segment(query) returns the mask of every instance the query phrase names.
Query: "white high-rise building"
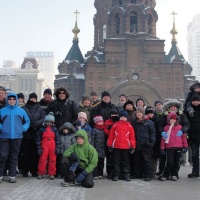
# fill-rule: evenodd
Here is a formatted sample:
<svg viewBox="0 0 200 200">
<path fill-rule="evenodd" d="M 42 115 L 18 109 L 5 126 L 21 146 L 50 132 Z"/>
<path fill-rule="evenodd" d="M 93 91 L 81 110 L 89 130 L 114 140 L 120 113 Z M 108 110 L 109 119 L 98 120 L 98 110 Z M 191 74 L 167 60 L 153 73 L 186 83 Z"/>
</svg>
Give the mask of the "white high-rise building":
<svg viewBox="0 0 200 200">
<path fill-rule="evenodd" d="M 30 51 L 26 53 L 26 57 L 33 58 L 33 57 L 37 59 L 38 61 L 40 71 L 44 74 L 45 78 L 45 79 L 51 86 L 51 88 L 53 88 L 56 70 L 57 66 L 58 66 L 58 62 L 56 58 L 55 57 L 55 53 L 51 51 Z"/>
<path fill-rule="evenodd" d="M 192 22 L 189 23 L 187 27 L 187 32 L 188 50 L 188 61 L 192 68 L 193 69 L 192 74 L 192 75 L 196 76 L 196 79 L 200 81 L 200 14 L 193 17 Z"/>
</svg>

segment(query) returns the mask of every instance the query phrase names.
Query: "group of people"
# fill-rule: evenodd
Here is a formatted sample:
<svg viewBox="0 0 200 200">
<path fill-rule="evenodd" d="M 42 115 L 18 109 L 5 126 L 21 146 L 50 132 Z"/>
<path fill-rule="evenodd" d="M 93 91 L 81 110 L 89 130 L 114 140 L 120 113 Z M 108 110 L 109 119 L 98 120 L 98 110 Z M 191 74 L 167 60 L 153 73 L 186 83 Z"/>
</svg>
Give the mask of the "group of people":
<svg viewBox="0 0 200 200">
<path fill-rule="evenodd" d="M 23 177 L 28 177 L 29 173 L 34 177 L 41 179 L 48 175 L 51 181 L 55 178 L 64 178 L 64 182 L 60 183 L 64 187 L 79 185 L 89 188 L 94 186 L 94 180 L 103 179 L 104 163 L 106 163 L 106 167 L 107 177 L 115 181 L 122 179 L 129 182 L 132 178 L 138 179 L 142 178 L 146 181 L 151 181 L 157 174 L 159 180 L 164 181 L 169 179 L 175 181 L 179 179 L 179 172 L 181 160 L 190 147 L 189 155 L 192 166 L 192 173 L 187 175 L 190 178 L 199 177 L 199 157 L 200 127 L 199 123 L 200 117 L 200 82 L 192 84 L 184 105 L 179 100 L 170 100 L 164 103 L 159 100 L 155 101 L 154 106 L 145 106 L 145 102 L 142 98 L 138 98 L 135 103 L 123 94 L 119 94 L 119 104 L 116 105 L 111 102 L 111 94 L 107 91 L 102 92 L 100 100 L 95 90 L 88 95 L 83 95 L 79 103 L 69 99 L 70 95 L 66 89 L 62 87 L 55 89 L 53 98 L 52 90 L 48 89 L 44 91 L 42 99 L 38 101 L 36 93 L 30 93 L 27 101 L 25 102 L 23 93 L 16 94 L 12 92 L 6 93 L 6 89 L 0 85 L 0 184 L 5 176 L 9 176 L 9 182 L 16 183 L 16 173 L 21 173 Z"/>
</svg>

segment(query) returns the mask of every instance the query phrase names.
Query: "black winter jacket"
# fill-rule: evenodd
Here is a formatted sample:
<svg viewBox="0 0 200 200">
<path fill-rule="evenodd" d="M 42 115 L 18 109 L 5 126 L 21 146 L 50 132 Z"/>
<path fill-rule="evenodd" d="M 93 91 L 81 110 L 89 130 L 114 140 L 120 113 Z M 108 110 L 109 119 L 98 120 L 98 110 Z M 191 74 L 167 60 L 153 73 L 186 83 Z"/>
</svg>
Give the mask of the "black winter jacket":
<svg viewBox="0 0 200 200">
<path fill-rule="evenodd" d="M 49 104 L 47 108 L 47 113 L 52 112 L 54 113 L 55 119 L 55 124 L 57 128 L 58 128 L 64 124 L 65 122 L 69 122 L 73 124 L 74 125 L 77 119 L 78 114 L 77 113 L 77 106 L 75 102 L 71 100 L 65 99 L 67 100 L 64 100 L 56 99 Z"/>
<path fill-rule="evenodd" d="M 44 121 L 46 114 L 43 108 L 37 103 L 31 102 L 33 101 L 28 101 L 23 108 L 26 112 L 30 120 L 30 126 L 28 130 L 23 134 L 23 138 L 28 139 L 35 139 L 36 137 L 37 130 L 41 127 Z"/>
<path fill-rule="evenodd" d="M 152 143 L 155 144 L 156 140 L 156 131 L 154 125 L 154 123 L 150 120 L 145 119 L 141 121 L 139 121 L 136 119 L 133 123 L 133 127 L 135 131 L 136 139 L 136 146 L 137 150 L 143 149 L 145 148 L 149 148 L 148 143 Z"/>
</svg>

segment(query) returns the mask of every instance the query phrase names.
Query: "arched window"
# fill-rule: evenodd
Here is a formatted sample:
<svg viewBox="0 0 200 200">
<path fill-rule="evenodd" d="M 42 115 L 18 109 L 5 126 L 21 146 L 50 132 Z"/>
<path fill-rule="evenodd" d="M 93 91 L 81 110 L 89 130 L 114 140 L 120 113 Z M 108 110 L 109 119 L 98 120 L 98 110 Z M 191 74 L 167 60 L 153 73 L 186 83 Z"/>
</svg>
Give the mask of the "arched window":
<svg viewBox="0 0 200 200">
<path fill-rule="evenodd" d="M 152 35 L 152 20 L 153 22 L 152 17 L 150 14 L 148 17 L 148 34 L 151 35 Z"/>
<path fill-rule="evenodd" d="M 136 4 L 136 0 L 131 0 L 131 4 Z"/>
<path fill-rule="evenodd" d="M 118 34 L 120 33 L 120 19 L 119 14 L 116 14 L 114 19 L 115 21 L 115 33 Z"/>
<path fill-rule="evenodd" d="M 119 5 L 122 5 L 122 0 L 119 0 Z"/>
<path fill-rule="evenodd" d="M 103 25 L 103 40 L 106 39 L 107 35 L 106 37 L 106 25 Z"/>
<path fill-rule="evenodd" d="M 72 74 L 76 74 L 76 67 L 75 66 L 71 69 L 73 70 L 72 73 Z"/>
<path fill-rule="evenodd" d="M 137 13 L 133 11 L 132 13 L 131 11 L 130 18 L 130 33 L 137 33 L 138 31 L 138 22 Z"/>
</svg>

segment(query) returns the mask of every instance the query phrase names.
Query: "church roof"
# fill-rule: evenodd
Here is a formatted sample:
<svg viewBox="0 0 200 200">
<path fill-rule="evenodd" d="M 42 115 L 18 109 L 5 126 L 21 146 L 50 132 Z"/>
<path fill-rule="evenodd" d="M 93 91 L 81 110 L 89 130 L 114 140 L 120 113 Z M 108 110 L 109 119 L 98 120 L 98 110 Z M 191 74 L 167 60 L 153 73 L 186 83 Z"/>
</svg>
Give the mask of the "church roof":
<svg viewBox="0 0 200 200">
<path fill-rule="evenodd" d="M 65 61 L 69 60 L 70 62 L 74 60 L 76 60 L 80 63 L 84 63 L 84 59 L 79 47 L 78 42 L 78 40 L 73 40 L 73 44 L 67 55 L 65 59 Z"/>
<path fill-rule="evenodd" d="M 172 41 L 172 45 L 170 50 L 168 54 L 168 55 L 165 56 L 165 61 L 166 63 L 170 63 L 172 62 L 172 58 L 175 57 L 177 57 L 184 62 L 186 62 L 183 55 L 182 54 L 180 50 L 177 45 L 177 42 L 176 41 Z"/>
</svg>

